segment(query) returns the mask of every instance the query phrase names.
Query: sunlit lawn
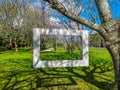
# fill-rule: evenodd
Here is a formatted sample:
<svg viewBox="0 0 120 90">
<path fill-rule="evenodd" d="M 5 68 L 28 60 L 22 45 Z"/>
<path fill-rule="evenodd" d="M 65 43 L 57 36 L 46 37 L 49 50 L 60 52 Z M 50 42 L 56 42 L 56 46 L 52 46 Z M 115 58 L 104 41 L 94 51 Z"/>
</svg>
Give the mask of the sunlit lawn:
<svg viewBox="0 0 120 90">
<path fill-rule="evenodd" d="M 61 48 L 57 48 L 56 52 L 52 51 L 51 52 L 41 53 L 40 59 L 43 60 L 81 60 L 82 58 L 82 52 L 78 50 L 74 50 L 73 53 L 69 53 L 65 50 Z"/>
<path fill-rule="evenodd" d="M 114 83 L 114 72 L 113 70 L 111 57 L 109 55 L 106 49 L 90 48 L 90 54 L 89 52 L 90 62 L 90 66 L 88 67 L 83 67 L 65 68 L 47 68 L 41 69 L 38 71 L 32 68 L 32 53 L 28 51 L 30 50 L 24 49 L 19 49 L 21 50 L 17 53 L 14 52 L 14 50 L 10 51 L 6 51 L 0 52 L 0 90 L 108 90 L 108 88 L 111 88 L 113 83 Z"/>
</svg>

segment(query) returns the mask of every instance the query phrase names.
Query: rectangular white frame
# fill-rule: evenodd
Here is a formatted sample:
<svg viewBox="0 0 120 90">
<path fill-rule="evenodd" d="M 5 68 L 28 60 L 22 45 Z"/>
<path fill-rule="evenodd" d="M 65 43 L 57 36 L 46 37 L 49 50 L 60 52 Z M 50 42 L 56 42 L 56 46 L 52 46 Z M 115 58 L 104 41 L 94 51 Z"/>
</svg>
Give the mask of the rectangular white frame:
<svg viewBox="0 0 120 90">
<path fill-rule="evenodd" d="M 34 28 L 33 31 L 33 68 L 38 68 L 53 67 L 68 67 L 83 66 L 87 66 L 89 65 L 88 54 L 88 31 L 84 30 L 75 30 L 59 29 L 46 29 L 38 28 Z M 83 49 L 82 54 L 82 60 L 48 60 L 44 61 L 46 60 L 42 61 L 40 59 L 40 34 L 53 35 L 81 35 L 82 37 L 82 45 Z"/>
</svg>

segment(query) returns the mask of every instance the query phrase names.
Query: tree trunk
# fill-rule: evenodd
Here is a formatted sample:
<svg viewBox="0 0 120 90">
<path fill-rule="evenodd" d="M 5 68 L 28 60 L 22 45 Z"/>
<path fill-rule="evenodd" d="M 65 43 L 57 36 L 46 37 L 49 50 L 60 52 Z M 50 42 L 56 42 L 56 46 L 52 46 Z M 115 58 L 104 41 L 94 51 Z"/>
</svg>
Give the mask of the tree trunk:
<svg viewBox="0 0 120 90">
<path fill-rule="evenodd" d="M 98 10 L 99 14 L 102 24 L 102 26 L 106 32 L 106 34 L 104 33 L 103 35 L 106 42 L 106 46 L 108 50 L 109 51 L 113 61 L 114 67 L 115 76 L 115 80 L 114 89 L 112 90 L 120 90 L 120 52 L 119 48 L 120 50 L 120 45 L 119 41 L 120 37 L 120 33 L 119 29 L 120 29 L 117 24 L 114 20 L 112 15 L 108 1 L 109 0 L 95 0 Z"/>
<path fill-rule="evenodd" d="M 13 48 L 11 36 L 9 39 L 9 49 L 11 50 Z"/>
<path fill-rule="evenodd" d="M 115 83 L 114 90 L 120 90 L 120 51 L 117 49 L 119 48 L 118 44 L 115 45 L 107 46 L 107 48 L 110 53 L 113 60 L 114 67 L 115 77 Z"/>
<path fill-rule="evenodd" d="M 112 58 L 113 62 L 114 66 L 113 64 L 114 68 L 115 76 L 115 80 L 114 89 L 112 90 L 120 90 L 120 40 L 119 42 L 120 36 L 120 31 L 119 30 L 117 31 L 113 31 L 115 32 L 110 34 L 109 32 L 109 37 L 107 38 L 111 39 L 107 42 L 106 41 L 106 46 Z M 112 38 L 109 38 L 110 37 Z"/>
<path fill-rule="evenodd" d="M 18 47 L 17 38 L 15 38 L 15 43 L 14 41 L 15 47 L 15 51 L 18 52 Z"/>
<path fill-rule="evenodd" d="M 118 50 L 119 54 L 118 52 L 119 55 L 119 70 L 118 83 L 118 89 L 120 90 L 120 42 L 118 42 L 118 47 L 119 45 Z M 120 28 L 119 26 L 118 37 L 120 40 Z"/>
<path fill-rule="evenodd" d="M 15 42 L 15 51 L 18 52 L 18 46 Z"/>
</svg>

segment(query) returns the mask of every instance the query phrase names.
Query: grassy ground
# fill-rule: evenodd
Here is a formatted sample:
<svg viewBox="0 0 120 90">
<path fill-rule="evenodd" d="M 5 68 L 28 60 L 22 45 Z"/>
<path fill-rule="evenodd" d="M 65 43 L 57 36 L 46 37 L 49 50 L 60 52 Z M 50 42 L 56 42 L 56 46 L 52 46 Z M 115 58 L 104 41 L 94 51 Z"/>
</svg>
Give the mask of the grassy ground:
<svg viewBox="0 0 120 90">
<path fill-rule="evenodd" d="M 74 52 L 70 54 L 65 51 L 65 50 L 61 48 L 57 48 L 56 52 L 52 51 L 51 52 L 41 53 L 40 57 L 42 61 L 43 60 L 81 60 L 82 58 L 82 52 L 78 50 L 74 50 Z"/>
<path fill-rule="evenodd" d="M 90 60 L 90 66 L 88 67 L 83 67 L 65 68 L 47 68 L 41 69 L 38 71 L 32 68 L 32 53 L 28 51 L 30 50 L 24 49 L 19 49 L 21 50 L 17 53 L 16 53 L 13 51 L 6 51 L 0 52 L 0 90 L 107 90 L 112 87 L 112 85 L 114 82 L 114 73 L 112 65 L 112 61 L 110 56 L 106 49 L 90 48 L 89 54 Z"/>
</svg>

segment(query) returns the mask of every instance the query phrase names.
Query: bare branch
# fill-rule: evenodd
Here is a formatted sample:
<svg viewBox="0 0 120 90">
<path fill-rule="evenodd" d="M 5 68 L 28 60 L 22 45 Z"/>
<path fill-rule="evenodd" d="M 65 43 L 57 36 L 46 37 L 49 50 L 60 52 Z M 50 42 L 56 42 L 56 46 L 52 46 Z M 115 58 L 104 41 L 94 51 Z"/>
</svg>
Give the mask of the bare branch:
<svg viewBox="0 0 120 90">
<path fill-rule="evenodd" d="M 56 0 L 43 0 L 49 3 L 53 9 L 55 9 L 64 15 L 73 20 L 77 22 L 78 23 L 82 24 L 95 30 L 98 32 L 102 33 L 106 32 L 104 30 L 101 26 L 97 24 L 87 20 L 81 17 L 79 17 L 76 15 L 66 10 L 64 6 L 63 8 L 63 5 L 59 4 Z"/>
</svg>

